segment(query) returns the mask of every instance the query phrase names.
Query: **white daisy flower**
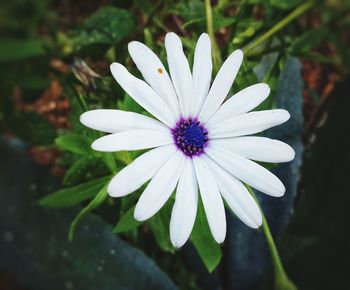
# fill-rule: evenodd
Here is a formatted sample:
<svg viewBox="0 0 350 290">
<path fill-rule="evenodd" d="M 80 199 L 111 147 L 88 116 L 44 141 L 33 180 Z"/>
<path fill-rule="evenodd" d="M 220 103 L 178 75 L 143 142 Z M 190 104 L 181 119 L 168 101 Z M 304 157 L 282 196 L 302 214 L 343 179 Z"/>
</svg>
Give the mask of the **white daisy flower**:
<svg viewBox="0 0 350 290">
<path fill-rule="evenodd" d="M 267 84 L 260 83 L 249 87 L 237 93 L 225 101 L 242 62 L 243 54 L 241 50 L 234 51 L 224 62 L 211 85 L 212 66 L 210 37 L 205 33 L 201 35 L 196 45 L 192 73 L 185 55 L 180 38 L 174 33 L 168 33 L 165 38 L 165 45 L 170 76 L 155 53 L 142 43 L 134 41 L 128 44 L 129 52 L 134 62 L 144 77 L 143 81 L 131 75 L 123 65 L 116 63 L 111 64 L 111 72 L 118 83 L 136 102 L 156 118 L 151 118 L 137 113 L 118 110 L 92 110 L 81 115 L 81 121 L 85 126 L 111 134 L 98 139 L 92 144 L 92 148 L 99 151 L 110 152 L 125 150 L 136 150 L 154 148 L 135 159 L 132 163 L 121 170 L 111 181 L 108 187 L 108 194 L 113 197 L 125 196 L 137 190 L 146 182 L 150 181 L 137 203 L 134 214 L 136 220 L 145 221 L 159 211 L 175 190 L 175 201 L 172 211 L 170 225 L 170 237 L 174 247 L 181 247 L 189 237 L 195 221 L 197 209 L 199 191 L 210 229 L 216 242 L 223 243 L 226 233 L 226 221 L 223 199 L 236 215 L 247 225 L 257 229 L 262 223 L 262 215 L 257 204 L 246 188 L 245 183 L 266 194 L 277 197 L 284 195 L 285 188 L 281 181 L 268 170 L 251 160 L 276 163 L 292 161 L 295 153 L 290 146 L 282 142 L 264 137 L 249 136 L 285 122 L 290 118 L 289 112 L 280 109 L 250 112 L 268 97 L 270 90 Z"/>
</svg>

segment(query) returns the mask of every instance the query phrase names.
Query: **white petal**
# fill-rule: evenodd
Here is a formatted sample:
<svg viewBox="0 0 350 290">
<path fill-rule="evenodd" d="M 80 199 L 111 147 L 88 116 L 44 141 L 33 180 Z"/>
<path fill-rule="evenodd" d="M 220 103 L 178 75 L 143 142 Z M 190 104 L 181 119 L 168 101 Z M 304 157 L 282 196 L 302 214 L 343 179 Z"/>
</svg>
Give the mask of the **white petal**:
<svg viewBox="0 0 350 290">
<path fill-rule="evenodd" d="M 208 94 L 209 89 L 211 80 L 212 69 L 211 48 L 211 44 L 210 39 L 208 34 L 204 33 L 199 37 L 196 47 L 194 55 L 193 72 L 193 87 L 194 97 L 191 109 L 191 116 L 198 116 L 205 100 Z"/>
<path fill-rule="evenodd" d="M 195 157 L 193 160 L 203 205 L 211 232 L 214 238 L 217 243 L 221 243 L 224 241 L 226 234 L 226 221 L 224 205 L 215 179 L 212 172 L 208 166 L 201 157 Z"/>
<path fill-rule="evenodd" d="M 261 226 L 262 222 L 262 215 L 258 205 L 250 194 L 246 187 L 237 179 L 220 166 L 210 158 L 204 155 L 205 160 L 212 170 L 218 185 L 221 194 L 229 206 L 238 218 L 242 220 L 245 224 L 253 228 L 257 228 Z"/>
<path fill-rule="evenodd" d="M 233 82 L 238 72 L 243 59 L 243 52 L 240 50 L 236 50 L 229 56 L 220 69 L 211 87 L 208 95 L 205 101 L 200 114 L 200 120 L 205 123 L 218 109 L 226 97 L 229 92 Z"/>
<path fill-rule="evenodd" d="M 165 203 L 171 195 L 176 186 L 183 168 L 185 157 L 180 151 L 177 151 L 159 170 L 152 179 L 145 190 L 141 195 L 137 203 L 134 213 L 134 218 L 139 221 L 143 221 L 148 219 L 154 215 Z"/>
<path fill-rule="evenodd" d="M 259 83 L 248 87 L 240 91 L 227 100 L 222 105 L 214 115 L 209 119 L 208 124 L 209 127 L 238 115 L 249 112 L 256 107 L 266 99 L 270 93 L 270 89 L 268 85 L 263 83 Z"/>
<path fill-rule="evenodd" d="M 192 102 L 193 96 L 193 84 L 192 77 L 189 65 L 186 57 L 183 51 L 182 43 L 180 39 L 175 33 L 171 32 L 166 34 L 165 41 L 165 46 L 167 54 L 167 59 L 170 73 L 173 84 L 180 103 L 180 106 L 184 117 L 188 116 L 190 112 L 190 106 Z"/>
<path fill-rule="evenodd" d="M 269 195 L 278 197 L 283 196 L 285 192 L 285 188 L 283 184 L 276 176 L 266 169 L 256 163 L 237 154 L 223 149 L 217 148 L 213 146 L 206 147 L 206 153 L 221 166 L 229 172 L 234 176 L 256 189 L 264 193 Z"/>
<path fill-rule="evenodd" d="M 135 41 L 129 43 L 128 47 L 129 53 L 137 67 L 142 74 L 144 78 L 150 85 L 153 89 L 164 101 L 169 107 L 176 117 L 180 117 L 180 109 L 179 104 L 173 85 L 169 76 L 164 66 L 156 54 L 145 45 L 142 43 Z"/>
<path fill-rule="evenodd" d="M 208 126 L 211 138 L 223 138 L 241 136 L 253 134 L 260 132 L 283 123 L 287 121 L 291 117 L 287 110 L 280 109 L 274 109 L 276 110 L 256 111 L 236 116 L 222 123 L 215 124 L 215 127 L 210 127 Z"/>
<path fill-rule="evenodd" d="M 211 145 L 220 148 L 236 153 L 246 158 L 257 161 L 275 163 L 288 162 L 294 159 L 295 153 L 292 147 L 285 143 L 280 141 L 264 137 L 249 136 L 247 137 L 225 138 L 219 139 L 211 139 Z"/>
<path fill-rule="evenodd" d="M 131 97 L 140 105 L 150 113 L 164 123 L 169 126 L 173 126 L 175 124 L 176 120 L 174 113 L 172 113 L 167 105 L 154 91 L 148 84 L 130 74 L 124 66 L 118 63 L 113 63 L 110 68 L 114 78 L 130 97 Z"/>
<path fill-rule="evenodd" d="M 174 246 L 178 248 L 182 246 L 188 239 L 190 235 L 195 221 L 197 209 L 198 201 L 198 190 L 197 181 L 192 160 L 190 158 L 186 158 L 185 163 L 182 174 L 179 180 L 176 193 L 175 202 L 172 211 L 170 223 L 170 235 L 171 241 Z"/>
<path fill-rule="evenodd" d="M 144 130 L 135 130 L 131 131 L 127 131 L 118 133 L 111 134 L 100 138 L 93 142 L 91 146 L 94 150 L 106 152 L 113 152 L 127 150 L 138 150 L 152 148 L 173 143 L 173 139 L 169 132 L 164 132 Z"/>
<path fill-rule="evenodd" d="M 166 145 L 151 150 L 143 154 L 137 158 L 131 163 L 127 166 L 122 169 L 111 181 L 108 186 L 107 190 L 110 196 L 117 197 L 124 196 L 133 192 L 140 188 L 144 183 L 151 179 L 163 164 L 168 160 L 176 153 L 176 147 L 172 145 Z"/>
<path fill-rule="evenodd" d="M 158 121 L 154 119 L 137 113 L 118 110 L 110 109 L 97 109 L 95 110 L 87 111 L 80 116 L 80 122 L 86 126 L 90 128 L 104 132 L 111 133 L 116 133 L 121 131 L 136 130 L 140 129 L 142 130 L 163 131 L 169 128 L 165 126 L 165 125 Z"/>
</svg>

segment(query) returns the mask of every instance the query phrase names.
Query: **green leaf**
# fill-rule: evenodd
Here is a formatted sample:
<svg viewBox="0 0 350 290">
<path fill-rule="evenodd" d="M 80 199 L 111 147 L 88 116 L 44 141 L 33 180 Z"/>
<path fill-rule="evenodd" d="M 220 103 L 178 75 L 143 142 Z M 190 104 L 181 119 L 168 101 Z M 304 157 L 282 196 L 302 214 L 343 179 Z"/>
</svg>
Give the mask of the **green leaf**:
<svg viewBox="0 0 350 290">
<path fill-rule="evenodd" d="M 154 3 L 153 3 L 150 1 L 138 0 L 134 0 L 134 5 L 136 5 L 138 9 L 139 9 L 144 13 L 142 14 L 148 15 L 154 8 Z"/>
<path fill-rule="evenodd" d="M 246 19 L 247 20 L 242 20 L 238 22 L 237 33 L 236 31 L 235 36 L 232 41 L 232 42 L 236 47 L 240 47 L 246 40 L 252 38 L 256 33 L 263 25 L 263 22 L 258 20 Z"/>
<path fill-rule="evenodd" d="M 67 134 L 56 138 L 55 143 L 62 149 L 78 154 L 83 155 L 88 154 L 92 154 L 97 153 L 91 149 L 91 144 L 90 140 L 86 137 L 81 135 L 75 134 Z"/>
<path fill-rule="evenodd" d="M 306 53 L 318 46 L 326 39 L 327 35 L 327 31 L 324 29 L 319 28 L 314 30 L 308 31 L 303 34 L 302 35 L 295 39 L 290 48 L 291 53 Z"/>
<path fill-rule="evenodd" d="M 115 155 L 114 153 L 116 159 L 122 162 L 127 165 L 131 163 L 134 159 L 130 151 L 117 151 L 119 152 L 115 152 Z"/>
<path fill-rule="evenodd" d="M 56 208 L 63 207 L 69 207 L 73 205 L 77 204 L 92 197 L 110 180 L 110 175 L 105 177 L 101 178 L 85 183 L 72 187 L 62 189 L 55 192 L 41 199 L 39 202 L 40 205 L 50 207 Z"/>
<path fill-rule="evenodd" d="M 203 2 L 199 0 L 193 0 L 189 1 L 180 1 L 177 7 L 177 10 L 179 14 L 180 15 L 187 21 L 189 21 L 197 19 L 202 19 L 204 20 L 206 16 Z"/>
<path fill-rule="evenodd" d="M 77 92 L 75 88 L 72 84 L 67 81 L 62 81 L 63 89 L 64 87 L 65 94 L 68 98 L 72 110 L 71 111 L 70 120 L 74 131 L 82 135 L 90 137 L 94 137 L 96 133 L 92 130 L 83 125 L 80 121 L 80 117 L 84 112 L 88 110 L 85 103 L 84 103 L 81 95 Z"/>
<path fill-rule="evenodd" d="M 118 101 L 117 104 L 118 108 L 122 110 L 135 112 L 137 113 L 141 113 L 143 112 L 143 108 L 130 97 L 129 95 L 125 94 L 124 97 L 123 101 Z"/>
<path fill-rule="evenodd" d="M 113 45 L 117 44 L 126 37 L 133 31 L 134 27 L 134 17 L 129 11 L 112 7 L 106 6 L 99 9 L 86 20 L 84 22 L 80 29 L 76 32 L 75 43 L 80 47 L 89 45 L 94 44 L 106 44 Z"/>
<path fill-rule="evenodd" d="M 285 10 L 291 9 L 295 7 L 301 3 L 302 3 L 302 0 L 270 0 L 270 2 L 271 6 Z"/>
<path fill-rule="evenodd" d="M 66 173 L 65 178 L 64 176 L 63 185 L 70 186 L 95 179 L 102 176 L 106 176 L 110 172 L 104 161 L 101 157 L 93 156 L 84 156 L 73 164 Z"/>
<path fill-rule="evenodd" d="M 10 128 L 18 137 L 27 142 L 33 145 L 50 145 L 53 143 L 56 136 L 56 131 L 53 125 L 40 115 L 35 112 L 22 111 L 18 111 L 7 119 L 7 123 Z"/>
<path fill-rule="evenodd" d="M 236 24 L 236 19 L 232 17 L 224 17 L 217 13 L 214 13 L 214 21 L 213 25 L 214 31 L 218 31 L 220 29 L 234 24 L 235 22 Z M 206 18 L 204 17 L 202 18 L 190 20 L 183 24 L 182 27 L 184 29 L 190 28 L 192 26 L 200 26 L 205 27 L 206 23 Z"/>
<path fill-rule="evenodd" d="M 167 251 L 174 253 L 175 249 L 172 244 L 170 240 L 169 227 L 171 212 L 172 205 L 173 203 L 171 199 L 169 199 L 169 200 L 158 213 L 149 220 L 149 224 L 158 245 L 162 250 Z"/>
<path fill-rule="evenodd" d="M 115 173 L 117 170 L 118 169 L 116 161 L 114 156 L 113 153 L 109 152 L 104 152 L 102 155 L 102 157 L 106 165 L 109 169 L 111 173 Z"/>
<path fill-rule="evenodd" d="M 56 164 L 62 167 L 67 168 L 71 167 L 74 163 L 78 161 L 81 156 L 68 151 L 63 151 L 58 160 L 57 159 Z"/>
<path fill-rule="evenodd" d="M 234 92 L 237 92 L 247 87 L 255 84 L 259 82 L 254 72 L 252 67 L 248 61 L 244 61 L 246 62 L 243 62 L 237 76 L 235 80 L 235 85 L 232 87 L 234 88 Z"/>
<path fill-rule="evenodd" d="M 79 222 L 90 212 L 94 209 L 96 208 L 104 202 L 108 196 L 107 189 L 107 185 L 105 185 L 98 193 L 92 201 L 84 208 L 83 208 L 72 222 L 69 229 L 68 237 L 69 241 L 73 240 L 75 230 Z"/>
<path fill-rule="evenodd" d="M 83 96 L 78 93 L 73 87 L 66 82 L 63 82 L 64 88 L 66 92 L 72 107 L 71 121 L 74 131 L 78 132 L 82 135 L 87 136 L 87 140 L 93 140 L 103 136 L 97 132 L 90 129 L 81 124 L 80 119 L 81 114 L 82 114 L 89 109 L 84 101 Z M 116 172 L 117 168 L 114 158 L 113 153 L 105 153 L 101 155 L 106 164 L 112 173 Z"/>
<path fill-rule="evenodd" d="M 135 229 L 140 225 L 143 223 L 136 220 L 135 221 L 133 214 L 134 214 L 135 206 L 134 206 L 128 210 L 121 218 L 113 230 L 114 233 L 122 233 L 134 230 Z"/>
<path fill-rule="evenodd" d="M 213 22 L 214 31 L 216 31 L 222 28 L 233 25 L 235 22 L 236 24 L 236 18 L 232 17 L 225 17 L 221 15 L 218 13 L 214 13 L 214 24 Z"/>
<path fill-rule="evenodd" d="M 216 243 L 211 234 L 207 220 L 205 214 L 202 202 L 200 201 L 198 204 L 198 210 L 196 219 L 194 227 L 191 236 L 191 241 L 196 249 L 199 255 L 209 272 L 212 272 L 217 266 L 221 260 L 222 256 L 222 253 L 220 245 Z"/>
<path fill-rule="evenodd" d="M 186 29 L 192 27 L 190 26 L 202 25 L 204 24 L 206 19 L 203 16 L 202 18 L 190 20 L 186 22 L 182 25 L 182 29 Z"/>
<path fill-rule="evenodd" d="M 178 4 L 178 10 L 174 11 L 176 13 L 187 21 L 182 25 L 182 29 L 190 27 L 199 30 L 197 31 L 202 31 L 206 29 L 206 18 L 205 9 L 203 1 L 195 0 L 189 1 L 183 1 Z M 213 25 L 214 31 L 218 31 L 220 29 L 231 25 L 236 22 L 236 18 L 232 17 L 227 17 L 223 15 L 217 10 L 213 10 Z"/>
<path fill-rule="evenodd" d="M 45 53 L 42 40 L 30 40 L 8 39 L 2 39 L 0 42 L 0 63 L 19 61 L 25 59 L 42 55 Z"/>
</svg>

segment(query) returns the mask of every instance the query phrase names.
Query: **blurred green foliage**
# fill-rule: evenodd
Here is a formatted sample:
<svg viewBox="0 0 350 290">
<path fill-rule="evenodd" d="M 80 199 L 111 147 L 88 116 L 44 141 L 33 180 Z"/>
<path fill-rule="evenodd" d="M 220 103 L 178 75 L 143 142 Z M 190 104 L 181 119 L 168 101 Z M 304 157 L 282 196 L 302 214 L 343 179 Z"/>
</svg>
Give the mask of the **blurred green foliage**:
<svg viewBox="0 0 350 290">
<path fill-rule="evenodd" d="M 14 131 L 18 137 L 34 145 L 49 145 L 53 143 L 55 139 L 56 135 L 56 131 L 53 125 L 48 122 L 48 121 L 38 114 L 34 112 L 18 111 L 13 114 L 9 115 L 7 119 L 8 125 L 10 129 Z"/>
<path fill-rule="evenodd" d="M 75 51 L 80 51 L 83 47 L 105 44 L 107 49 L 110 46 L 115 46 L 132 33 L 134 29 L 134 17 L 129 11 L 112 7 L 105 6 L 95 12 L 76 29 L 72 33 L 74 48 L 71 48 Z"/>
</svg>

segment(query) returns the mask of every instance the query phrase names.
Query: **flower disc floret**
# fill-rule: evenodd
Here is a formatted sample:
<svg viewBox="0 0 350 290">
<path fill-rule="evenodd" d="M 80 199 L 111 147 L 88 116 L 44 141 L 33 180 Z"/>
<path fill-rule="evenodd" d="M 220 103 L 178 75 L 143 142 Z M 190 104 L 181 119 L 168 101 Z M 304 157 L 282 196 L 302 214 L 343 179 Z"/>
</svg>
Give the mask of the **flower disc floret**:
<svg viewBox="0 0 350 290">
<path fill-rule="evenodd" d="M 190 117 L 185 119 L 181 118 L 177 123 L 175 127 L 171 131 L 177 148 L 181 150 L 185 155 L 190 157 L 194 156 L 198 156 L 205 152 L 203 151 L 207 145 L 209 140 L 208 135 L 208 130 L 199 122 L 197 118 Z"/>
</svg>

